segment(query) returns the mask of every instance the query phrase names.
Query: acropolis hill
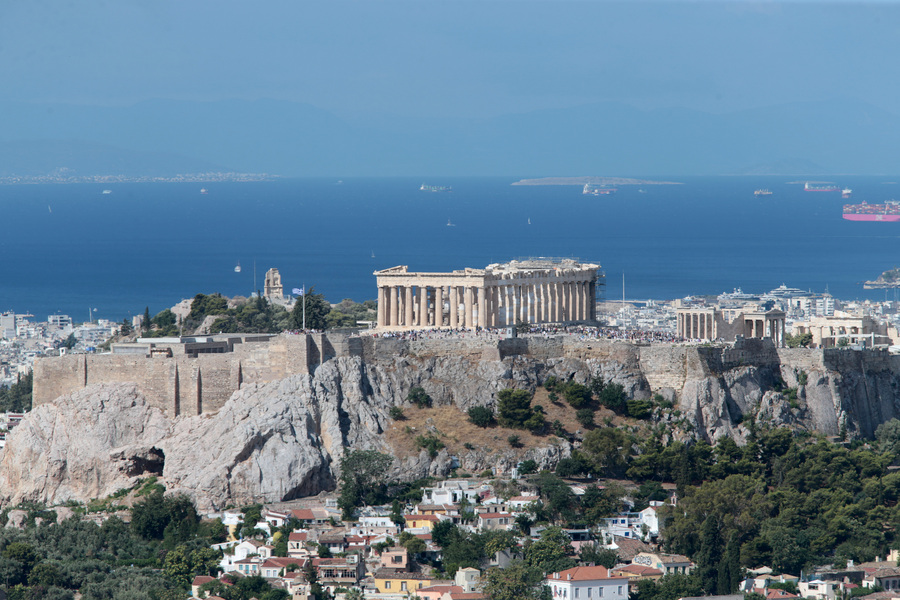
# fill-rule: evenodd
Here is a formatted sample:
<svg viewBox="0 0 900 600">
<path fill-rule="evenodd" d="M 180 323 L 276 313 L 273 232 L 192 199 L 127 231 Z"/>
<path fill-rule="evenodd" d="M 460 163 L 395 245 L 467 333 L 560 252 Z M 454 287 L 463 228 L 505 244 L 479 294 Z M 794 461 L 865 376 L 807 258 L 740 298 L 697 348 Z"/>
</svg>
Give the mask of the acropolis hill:
<svg viewBox="0 0 900 600">
<path fill-rule="evenodd" d="M 393 476 L 405 479 L 447 474 L 457 466 L 465 471 L 507 474 L 522 460 L 533 458 L 540 468 L 552 468 L 580 444 L 583 432 L 571 407 L 553 401 L 541 387 L 550 377 L 585 384 L 595 377 L 621 385 L 629 399 L 651 399 L 652 413 L 645 421 L 630 420 L 598 407 L 597 422 L 607 422 L 640 436 L 655 432 L 669 439 L 699 438 L 712 442 L 725 435 L 745 442 L 750 422 L 852 437 L 871 437 L 879 424 L 899 415 L 900 359 L 883 350 L 795 349 L 779 347 L 782 313 L 771 311 L 740 320 L 743 327 L 733 343 L 635 342 L 608 339 L 593 323 L 592 288 L 597 265 L 528 263 L 441 274 L 411 272 L 403 266 L 378 272 L 380 327 L 373 332 L 284 333 L 279 335 L 242 334 L 140 339 L 138 343 L 114 345 L 112 354 L 44 358 L 35 363 L 34 409 L 10 436 L 0 459 L 0 504 L 28 501 L 55 503 L 107 496 L 147 475 L 158 475 L 168 490 L 189 493 L 202 508 L 290 499 L 334 488 L 338 463 L 347 448 L 379 449 L 395 456 Z M 551 420 L 558 419 L 563 429 L 536 433 L 497 429 L 467 431 L 466 410 L 475 406 L 497 407 L 498 393 L 509 387 L 533 392 Z M 404 429 L 391 416 L 393 408 L 419 412 L 407 399 L 412 388 L 422 387 L 434 403 Z M 680 326 L 710 333 L 720 325 L 708 315 L 688 311 Z M 495 327 L 525 321 L 532 324 L 563 316 L 565 322 L 515 338 L 513 328 Z M 413 442 L 422 433 L 439 436 L 445 446 L 433 457 Z M 515 449 L 502 440 L 517 432 L 526 442 Z"/>
</svg>

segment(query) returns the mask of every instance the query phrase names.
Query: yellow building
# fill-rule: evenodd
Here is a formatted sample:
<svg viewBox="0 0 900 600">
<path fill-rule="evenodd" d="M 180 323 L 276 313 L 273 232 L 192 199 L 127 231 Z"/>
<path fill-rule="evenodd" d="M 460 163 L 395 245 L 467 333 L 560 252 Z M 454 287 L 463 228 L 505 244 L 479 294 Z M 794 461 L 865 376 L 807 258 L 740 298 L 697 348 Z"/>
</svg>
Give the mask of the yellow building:
<svg viewBox="0 0 900 600">
<path fill-rule="evenodd" d="M 406 528 L 410 528 L 414 529 L 421 528 L 426 528 L 429 530 L 433 529 L 434 525 L 441 519 L 436 515 L 417 515 L 414 514 L 405 516 Z"/>
<path fill-rule="evenodd" d="M 436 579 L 422 573 L 382 570 L 377 571 L 374 575 L 375 585 L 379 593 L 386 594 L 394 594 L 412 592 L 421 588 L 431 586 Z"/>
</svg>

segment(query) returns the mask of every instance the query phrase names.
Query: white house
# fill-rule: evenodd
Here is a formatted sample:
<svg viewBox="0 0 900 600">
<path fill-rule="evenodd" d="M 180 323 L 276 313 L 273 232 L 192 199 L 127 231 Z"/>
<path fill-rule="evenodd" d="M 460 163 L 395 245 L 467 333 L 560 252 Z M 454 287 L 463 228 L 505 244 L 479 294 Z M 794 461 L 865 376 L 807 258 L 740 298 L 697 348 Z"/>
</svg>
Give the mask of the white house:
<svg viewBox="0 0 900 600">
<path fill-rule="evenodd" d="M 470 486 L 469 482 L 465 480 L 447 480 L 440 482 L 439 486 L 433 487 L 423 488 L 423 502 L 431 504 L 458 504 L 464 497 L 470 503 L 474 504 L 478 495 L 478 490 Z"/>
<path fill-rule="evenodd" d="M 611 577 L 607 568 L 602 566 L 593 567 L 577 567 L 556 573 L 552 573 L 546 580 L 546 584 L 550 589 L 552 597 L 556 600 L 628 600 L 628 577 Z"/>
</svg>

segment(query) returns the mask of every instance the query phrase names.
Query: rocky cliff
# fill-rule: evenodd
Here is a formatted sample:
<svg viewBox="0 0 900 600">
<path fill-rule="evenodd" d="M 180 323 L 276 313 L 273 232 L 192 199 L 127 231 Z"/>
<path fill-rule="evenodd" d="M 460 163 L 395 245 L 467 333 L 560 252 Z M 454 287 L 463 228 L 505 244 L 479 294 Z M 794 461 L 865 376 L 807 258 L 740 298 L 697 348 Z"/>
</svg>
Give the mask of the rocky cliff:
<svg viewBox="0 0 900 600">
<path fill-rule="evenodd" d="M 899 415 L 900 363 L 882 352 L 778 350 L 767 344 L 746 342 L 731 348 L 648 346 L 606 342 L 552 343 L 520 341 L 510 356 L 486 358 L 481 352 L 444 352 L 438 344 L 399 344 L 391 354 L 330 359 L 312 373 L 240 388 L 216 413 L 174 417 L 157 408 L 130 383 L 95 385 L 36 408 L 11 434 L 0 459 L 0 504 L 30 501 L 53 503 L 102 497 L 133 485 L 140 476 L 157 475 L 170 491 L 184 491 L 203 508 L 292 499 L 334 488 L 339 460 L 347 449 L 376 449 L 395 454 L 394 476 L 405 478 L 447 474 L 456 464 L 470 472 L 490 468 L 502 474 L 527 457 L 549 468 L 572 451 L 569 443 L 549 435 L 545 446 L 519 451 L 471 447 L 451 457 L 445 449 L 433 459 L 422 452 L 398 452 L 389 444 L 390 408 L 404 405 L 409 388 L 422 385 L 439 407 L 455 407 L 461 421 L 470 406 L 496 404 L 496 392 L 509 386 L 533 390 L 550 376 L 584 382 L 597 375 L 623 385 L 630 398 L 656 397 L 673 403 L 673 408 L 655 415 L 671 435 L 700 437 L 712 441 L 724 435 L 744 440 L 748 418 L 835 435 L 844 427 L 850 436 L 871 436 L 879 423 Z"/>
</svg>

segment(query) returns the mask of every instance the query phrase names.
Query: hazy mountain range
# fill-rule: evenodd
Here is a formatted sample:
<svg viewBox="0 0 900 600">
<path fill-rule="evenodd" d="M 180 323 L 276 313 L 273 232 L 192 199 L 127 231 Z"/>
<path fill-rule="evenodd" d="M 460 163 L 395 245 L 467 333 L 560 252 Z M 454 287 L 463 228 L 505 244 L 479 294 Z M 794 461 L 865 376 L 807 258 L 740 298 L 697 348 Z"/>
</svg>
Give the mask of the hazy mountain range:
<svg viewBox="0 0 900 600">
<path fill-rule="evenodd" d="M 483 119 L 420 119 L 374 116 L 348 120 L 307 104 L 265 100 L 255 101 L 186 102 L 161 100 L 114 108 L 75 105 L 0 103 L 4 123 L 0 131 L 0 176 L 49 174 L 64 167 L 82 175 L 169 175 L 216 170 L 265 173 L 287 176 L 355 176 L 498 175 L 522 176 L 609 175 L 690 175 L 757 174 L 761 175 L 898 174 L 895 157 L 900 156 L 900 116 L 852 100 L 793 104 L 720 114 L 683 109 L 641 110 L 618 103 L 599 103 L 567 109 L 548 110 Z"/>
</svg>

